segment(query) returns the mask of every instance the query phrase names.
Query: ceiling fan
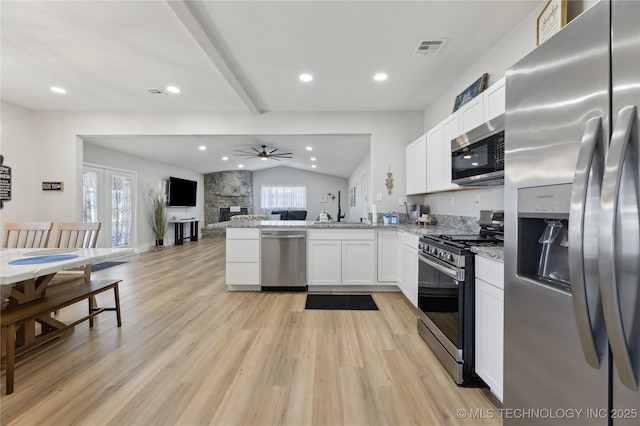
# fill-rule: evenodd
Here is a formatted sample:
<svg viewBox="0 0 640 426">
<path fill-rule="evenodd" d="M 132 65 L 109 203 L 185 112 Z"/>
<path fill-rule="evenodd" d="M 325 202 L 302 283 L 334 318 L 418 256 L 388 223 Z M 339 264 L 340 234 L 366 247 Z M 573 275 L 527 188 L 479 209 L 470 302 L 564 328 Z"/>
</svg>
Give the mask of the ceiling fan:
<svg viewBox="0 0 640 426">
<path fill-rule="evenodd" d="M 275 153 L 279 150 L 276 148 L 267 151 L 267 145 L 262 145 L 262 152 L 255 148 L 240 150 L 236 150 L 237 154 L 233 155 L 249 158 L 256 157 L 261 160 L 266 161 L 270 159 L 278 161 L 281 159 L 292 159 L 292 152 L 283 152 Z"/>
</svg>

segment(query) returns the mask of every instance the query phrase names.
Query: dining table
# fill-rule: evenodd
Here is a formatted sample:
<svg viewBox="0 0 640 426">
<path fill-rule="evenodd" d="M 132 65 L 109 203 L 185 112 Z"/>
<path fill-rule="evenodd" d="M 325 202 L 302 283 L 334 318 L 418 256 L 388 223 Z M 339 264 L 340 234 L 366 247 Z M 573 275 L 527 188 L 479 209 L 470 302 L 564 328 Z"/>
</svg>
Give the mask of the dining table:
<svg viewBox="0 0 640 426">
<path fill-rule="evenodd" d="M 39 249 L 27 248 L 1 248 L 0 253 L 0 300 L 4 306 L 15 306 L 35 300 L 42 297 L 46 294 L 48 284 L 58 272 L 88 265 L 134 256 L 138 253 L 137 249 L 131 248 L 68 248 L 64 249 L 50 248 Z M 16 345 L 23 345 L 31 342 L 36 339 L 36 328 L 35 322 L 29 326 L 22 328 L 16 338 Z M 37 318 L 40 324 L 51 329 L 56 329 L 66 326 L 51 316 Z"/>
</svg>

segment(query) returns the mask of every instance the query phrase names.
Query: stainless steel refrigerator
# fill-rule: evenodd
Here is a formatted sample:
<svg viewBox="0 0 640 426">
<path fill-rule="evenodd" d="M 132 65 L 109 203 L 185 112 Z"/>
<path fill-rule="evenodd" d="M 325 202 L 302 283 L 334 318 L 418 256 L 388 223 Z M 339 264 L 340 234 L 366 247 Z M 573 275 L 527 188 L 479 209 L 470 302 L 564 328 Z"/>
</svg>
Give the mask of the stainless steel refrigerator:
<svg viewBox="0 0 640 426">
<path fill-rule="evenodd" d="M 639 163 L 640 49 L 640 1 L 604 1 L 596 3 L 506 72 L 505 179 L 505 278 L 504 425 L 640 425 L 640 245 L 639 206 L 640 196 Z"/>
</svg>

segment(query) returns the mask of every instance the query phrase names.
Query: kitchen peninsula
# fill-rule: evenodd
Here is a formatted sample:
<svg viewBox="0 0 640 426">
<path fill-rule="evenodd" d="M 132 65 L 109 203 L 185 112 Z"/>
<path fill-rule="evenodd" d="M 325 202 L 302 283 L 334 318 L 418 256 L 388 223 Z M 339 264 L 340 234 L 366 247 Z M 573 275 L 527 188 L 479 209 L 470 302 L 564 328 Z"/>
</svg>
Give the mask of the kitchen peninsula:
<svg viewBox="0 0 640 426">
<path fill-rule="evenodd" d="M 275 221 L 230 221 L 207 225 L 211 228 L 226 228 L 226 268 L 226 281 L 229 291 L 261 291 L 261 285 L 261 229 L 301 230 L 306 232 L 306 283 L 309 290 L 336 291 L 397 291 L 399 287 L 413 304 L 417 305 L 417 266 L 418 238 L 425 234 L 462 234 L 470 230 L 449 226 L 450 224 L 421 227 L 414 224 L 386 225 L 381 223 L 351 222 Z M 410 283 L 410 288 L 402 288 L 405 282 Z M 409 276 L 415 278 L 402 279 Z"/>
</svg>

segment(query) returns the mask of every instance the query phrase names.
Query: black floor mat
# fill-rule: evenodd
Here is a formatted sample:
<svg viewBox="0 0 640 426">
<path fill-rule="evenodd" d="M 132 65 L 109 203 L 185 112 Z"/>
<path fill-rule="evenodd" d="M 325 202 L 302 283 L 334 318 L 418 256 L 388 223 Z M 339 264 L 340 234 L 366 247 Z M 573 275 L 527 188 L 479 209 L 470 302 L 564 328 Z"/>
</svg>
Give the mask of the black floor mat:
<svg viewBox="0 0 640 426">
<path fill-rule="evenodd" d="M 115 266 L 128 262 L 126 262 L 106 261 L 108 262 L 104 262 L 92 265 L 91 271 L 94 272 L 109 268 Z"/>
<path fill-rule="evenodd" d="M 306 302 L 305 309 L 326 310 L 379 310 L 371 295 L 353 295 L 331 294 L 308 294 Z"/>
</svg>

